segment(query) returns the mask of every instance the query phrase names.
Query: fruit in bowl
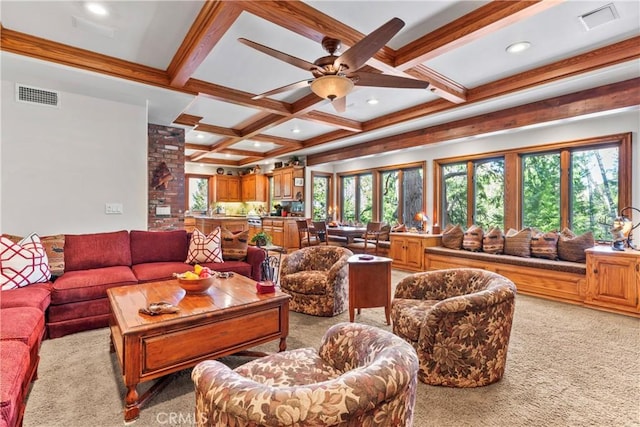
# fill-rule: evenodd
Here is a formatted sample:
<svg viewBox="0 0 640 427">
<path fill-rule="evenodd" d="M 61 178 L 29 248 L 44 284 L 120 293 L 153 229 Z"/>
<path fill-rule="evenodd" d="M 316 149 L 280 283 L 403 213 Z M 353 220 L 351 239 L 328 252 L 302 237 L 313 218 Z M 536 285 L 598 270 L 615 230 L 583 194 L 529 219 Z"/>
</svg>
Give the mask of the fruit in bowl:
<svg viewBox="0 0 640 427">
<path fill-rule="evenodd" d="M 188 293 L 202 293 L 206 292 L 215 280 L 214 272 L 207 267 L 203 267 L 197 264 L 196 265 L 193 271 L 189 271 L 181 273 L 174 273 L 174 277 L 178 280 L 179 285 Z"/>
</svg>

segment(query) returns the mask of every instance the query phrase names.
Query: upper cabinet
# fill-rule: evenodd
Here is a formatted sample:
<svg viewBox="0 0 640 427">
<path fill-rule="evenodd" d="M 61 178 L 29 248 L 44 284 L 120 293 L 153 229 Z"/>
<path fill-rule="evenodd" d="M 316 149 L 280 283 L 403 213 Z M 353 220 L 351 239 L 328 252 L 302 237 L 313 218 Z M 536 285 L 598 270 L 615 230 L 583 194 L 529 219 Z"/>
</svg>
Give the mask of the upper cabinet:
<svg viewBox="0 0 640 427">
<path fill-rule="evenodd" d="M 249 174 L 241 177 L 241 198 L 243 202 L 263 202 L 267 200 L 267 195 L 268 179 L 265 175 Z"/>
<path fill-rule="evenodd" d="M 241 202 L 241 192 L 240 190 L 241 186 L 240 177 L 236 176 L 222 175 L 214 176 L 214 181 L 213 202 Z"/>
<path fill-rule="evenodd" d="M 300 166 L 288 166 L 273 170 L 274 200 L 292 201 L 297 200 L 301 201 L 304 197 L 304 167 Z"/>
</svg>

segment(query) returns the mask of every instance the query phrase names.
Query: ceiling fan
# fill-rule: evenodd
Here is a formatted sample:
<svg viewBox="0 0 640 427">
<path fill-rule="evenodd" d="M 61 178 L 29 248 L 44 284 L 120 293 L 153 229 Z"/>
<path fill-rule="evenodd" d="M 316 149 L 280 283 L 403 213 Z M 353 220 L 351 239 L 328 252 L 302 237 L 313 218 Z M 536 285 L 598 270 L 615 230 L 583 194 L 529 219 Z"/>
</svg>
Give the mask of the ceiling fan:
<svg viewBox="0 0 640 427">
<path fill-rule="evenodd" d="M 312 63 L 243 38 L 237 39 L 242 43 L 268 55 L 300 68 L 311 72 L 315 78 L 302 80 L 255 96 L 253 100 L 292 90 L 307 87 L 319 97 L 330 100 L 337 112 L 344 112 L 346 108 L 346 95 L 356 86 L 368 86 L 381 87 L 425 89 L 429 87 L 429 82 L 415 79 L 369 72 L 358 71 L 364 64 L 394 36 L 406 24 L 398 18 L 394 18 L 389 21 L 363 38 L 339 56 L 335 55 L 341 47 L 340 40 L 328 37 L 322 39 L 322 46 L 330 54 L 317 59 Z"/>
</svg>

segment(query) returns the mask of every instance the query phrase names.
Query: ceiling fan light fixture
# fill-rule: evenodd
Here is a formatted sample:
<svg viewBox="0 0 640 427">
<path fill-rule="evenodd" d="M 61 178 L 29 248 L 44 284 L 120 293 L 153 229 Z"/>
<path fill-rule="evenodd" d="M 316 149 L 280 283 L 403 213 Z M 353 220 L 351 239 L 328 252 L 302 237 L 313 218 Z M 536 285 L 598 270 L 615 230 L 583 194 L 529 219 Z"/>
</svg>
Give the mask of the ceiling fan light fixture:
<svg viewBox="0 0 640 427">
<path fill-rule="evenodd" d="M 354 85 L 353 81 L 347 77 L 339 75 L 325 75 L 312 81 L 311 85 L 311 90 L 318 96 L 324 99 L 333 100 L 341 98 L 345 96 L 353 89 Z"/>
</svg>

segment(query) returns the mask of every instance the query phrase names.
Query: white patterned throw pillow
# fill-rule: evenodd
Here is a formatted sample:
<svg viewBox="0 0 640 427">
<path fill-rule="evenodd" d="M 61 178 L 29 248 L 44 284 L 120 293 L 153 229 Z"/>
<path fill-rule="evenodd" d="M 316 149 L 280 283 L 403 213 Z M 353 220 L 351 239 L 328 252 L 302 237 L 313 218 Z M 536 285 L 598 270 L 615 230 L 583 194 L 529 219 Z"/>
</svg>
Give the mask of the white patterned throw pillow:
<svg viewBox="0 0 640 427">
<path fill-rule="evenodd" d="M 1 289 L 4 290 L 14 289 L 26 286 L 33 283 L 38 283 L 47 282 L 51 277 L 46 252 L 37 234 L 33 233 L 16 243 L 12 242 L 9 238 L 0 237 L 0 262 L 1 268 L 0 281 Z"/>
<path fill-rule="evenodd" d="M 194 229 L 191 238 L 186 262 L 191 264 L 196 263 L 218 262 L 222 263 L 223 261 L 221 245 L 221 230 L 219 226 L 208 235 L 204 235 L 199 229 Z"/>
</svg>

